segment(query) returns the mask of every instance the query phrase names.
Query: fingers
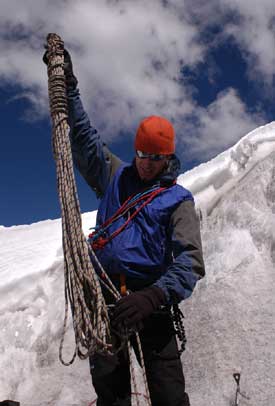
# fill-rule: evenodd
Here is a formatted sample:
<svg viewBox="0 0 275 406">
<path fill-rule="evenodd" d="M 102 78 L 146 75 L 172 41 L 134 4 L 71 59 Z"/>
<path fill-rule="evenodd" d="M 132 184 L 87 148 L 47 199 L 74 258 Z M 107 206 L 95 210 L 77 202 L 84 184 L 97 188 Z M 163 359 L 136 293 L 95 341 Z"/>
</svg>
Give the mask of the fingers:
<svg viewBox="0 0 275 406">
<path fill-rule="evenodd" d="M 72 70 L 72 64 L 71 57 L 69 53 L 65 48 L 64 50 L 64 62 L 67 66 L 67 70 L 68 69 Z M 44 47 L 45 51 L 42 59 L 45 64 L 48 65 L 49 60 L 48 56 L 48 52 L 49 48 L 47 44 L 44 44 Z"/>
<path fill-rule="evenodd" d="M 45 64 L 48 65 L 48 61 L 49 63 L 48 58 L 48 52 L 46 49 L 46 52 L 44 54 L 42 59 Z"/>
<path fill-rule="evenodd" d="M 131 318 L 136 318 L 136 315 L 138 312 L 137 308 L 135 306 L 127 304 L 128 303 L 122 303 L 122 304 L 116 307 L 113 316 L 113 320 L 115 324 L 118 324 L 126 320 L 131 320 Z"/>
</svg>

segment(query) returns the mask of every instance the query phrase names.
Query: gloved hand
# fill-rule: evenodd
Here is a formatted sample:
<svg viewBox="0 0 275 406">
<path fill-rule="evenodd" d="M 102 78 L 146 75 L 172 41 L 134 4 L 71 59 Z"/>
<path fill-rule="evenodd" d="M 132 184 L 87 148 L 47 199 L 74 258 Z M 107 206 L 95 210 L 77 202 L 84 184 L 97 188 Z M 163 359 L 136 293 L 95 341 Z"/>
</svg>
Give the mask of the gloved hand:
<svg viewBox="0 0 275 406">
<path fill-rule="evenodd" d="M 74 89 L 77 87 L 78 81 L 76 77 L 73 72 L 73 66 L 70 54 L 69 53 L 65 48 L 64 50 L 64 72 L 66 80 L 66 83 L 67 87 Z M 43 61 L 47 66 L 48 64 L 48 52 L 47 45 L 45 46 L 46 50 L 43 56 Z"/>
<path fill-rule="evenodd" d="M 156 286 L 152 286 L 142 290 L 134 292 L 124 297 L 118 301 L 115 307 L 112 320 L 112 324 L 115 326 L 122 324 L 129 328 L 137 326 L 141 323 L 143 319 L 147 318 L 153 311 L 157 310 L 160 306 L 165 304 L 166 300 L 165 294 L 161 289 Z"/>
</svg>

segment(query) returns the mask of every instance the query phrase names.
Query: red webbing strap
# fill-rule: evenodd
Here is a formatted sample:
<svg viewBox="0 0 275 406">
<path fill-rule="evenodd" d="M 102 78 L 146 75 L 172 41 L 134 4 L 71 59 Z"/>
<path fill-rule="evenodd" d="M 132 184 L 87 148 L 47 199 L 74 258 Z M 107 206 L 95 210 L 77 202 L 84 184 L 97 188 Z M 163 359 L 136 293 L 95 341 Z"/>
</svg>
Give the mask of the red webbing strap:
<svg viewBox="0 0 275 406">
<path fill-rule="evenodd" d="M 126 296 L 127 294 L 126 277 L 126 275 L 124 274 L 120 274 L 120 290 L 121 296 Z"/>
<path fill-rule="evenodd" d="M 91 244 L 94 250 L 104 248 L 106 244 L 114 238 L 123 231 L 134 217 L 136 217 L 139 212 L 149 203 L 159 194 L 164 190 L 168 188 L 166 187 L 160 187 L 160 188 L 152 192 L 147 200 L 145 200 L 141 206 L 135 210 L 135 212 L 128 218 L 126 222 L 110 235 L 109 237 L 105 238 L 101 236 Z M 125 207 L 125 203 L 130 199 L 127 199 L 127 200 L 119 210 L 109 219 L 101 226 L 102 228 L 109 224 L 113 218 L 117 216 L 118 213 L 120 213 L 123 206 Z M 136 201 L 135 204 L 142 200 L 143 200 L 144 197 L 142 197 Z M 91 237 L 93 234 L 92 232 Z"/>
</svg>

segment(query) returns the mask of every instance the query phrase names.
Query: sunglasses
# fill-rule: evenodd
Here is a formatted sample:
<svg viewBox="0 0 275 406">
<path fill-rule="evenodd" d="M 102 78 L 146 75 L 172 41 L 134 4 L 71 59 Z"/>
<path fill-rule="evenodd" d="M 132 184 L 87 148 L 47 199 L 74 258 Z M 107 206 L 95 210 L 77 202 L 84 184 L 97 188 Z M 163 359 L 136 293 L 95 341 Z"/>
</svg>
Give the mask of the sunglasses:
<svg viewBox="0 0 275 406">
<path fill-rule="evenodd" d="M 152 154 L 143 152 L 139 150 L 136 150 L 136 156 L 139 158 L 143 159 L 147 158 L 152 161 L 159 161 L 164 159 L 168 157 L 168 155 L 160 154 Z"/>
</svg>

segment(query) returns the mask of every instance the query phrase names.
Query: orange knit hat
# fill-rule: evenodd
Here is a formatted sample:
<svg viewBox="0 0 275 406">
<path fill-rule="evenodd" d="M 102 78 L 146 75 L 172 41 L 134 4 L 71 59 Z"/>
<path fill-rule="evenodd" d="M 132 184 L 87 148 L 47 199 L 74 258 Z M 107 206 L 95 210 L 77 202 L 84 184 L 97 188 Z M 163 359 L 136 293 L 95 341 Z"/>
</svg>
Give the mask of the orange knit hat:
<svg viewBox="0 0 275 406">
<path fill-rule="evenodd" d="M 156 116 L 150 116 L 141 121 L 136 134 L 135 143 L 135 150 L 139 150 L 143 152 L 155 154 L 173 154 L 175 151 L 175 134 L 174 129 L 171 123 L 166 119 L 162 117 Z"/>
</svg>

